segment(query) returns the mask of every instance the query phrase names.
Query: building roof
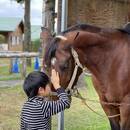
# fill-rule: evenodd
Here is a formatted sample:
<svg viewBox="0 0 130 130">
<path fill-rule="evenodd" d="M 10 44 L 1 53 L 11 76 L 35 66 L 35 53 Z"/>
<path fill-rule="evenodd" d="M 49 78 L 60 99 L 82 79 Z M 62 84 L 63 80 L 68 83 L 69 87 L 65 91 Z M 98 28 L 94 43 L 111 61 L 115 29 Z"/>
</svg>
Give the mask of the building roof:
<svg viewBox="0 0 130 130">
<path fill-rule="evenodd" d="M 19 24 L 23 21 L 22 18 L 14 17 L 0 17 L 0 32 L 10 32 L 15 31 L 15 30 Z M 40 37 L 41 30 L 41 26 L 39 25 L 31 25 L 31 40 L 34 41 L 37 39 L 41 38 Z"/>
<path fill-rule="evenodd" d="M 21 21 L 22 23 L 22 18 L 10 17 L 0 17 L 0 31 L 6 31 L 4 32 L 10 31 L 14 31 L 16 28 L 20 23 Z"/>
<path fill-rule="evenodd" d="M 32 41 L 35 41 L 36 39 L 40 39 L 41 27 L 40 25 L 31 25 L 31 37 Z"/>
</svg>

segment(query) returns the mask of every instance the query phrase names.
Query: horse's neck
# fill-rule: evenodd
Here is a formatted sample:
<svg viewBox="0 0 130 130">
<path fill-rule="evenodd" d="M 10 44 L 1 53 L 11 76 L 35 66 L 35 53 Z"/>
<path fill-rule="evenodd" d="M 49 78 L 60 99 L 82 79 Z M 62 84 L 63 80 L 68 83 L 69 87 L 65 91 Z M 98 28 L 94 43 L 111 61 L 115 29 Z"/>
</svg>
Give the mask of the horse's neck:
<svg viewBox="0 0 130 130">
<path fill-rule="evenodd" d="M 85 43 L 80 43 L 80 42 L 77 44 L 83 44 L 78 47 L 80 48 L 77 48 L 78 54 L 79 52 L 79 56 L 80 62 L 84 65 L 82 66 L 86 66 L 94 75 L 99 75 L 99 73 L 101 77 L 102 73 L 105 73 L 110 66 L 110 63 L 111 57 L 113 53 L 114 47 L 111 43 L 107 44 L 107 41 L 103 39 L 99 40 L 96 40 L 95 38 L 95 42 L 93 38 L 90 38 L 90 41 L 89 40 L 89 36 L 86 41 L 87 42 L 82 41 Z M 93 40 L 92 42 L 93 42 L 92 44 L 88 43 L 91 41 L 91 39 Z"/>
<path fill-rule="evenodd" d="M 109 66 L 109 59 L 110 57 L 109 52 L 106 51 L 102 48 L 95 46 L 97 47 L 92 46 L 94 47 L 89 47 L 84 50 L 84 56 L 85 60 L 84 65 L 94 74 L 98 76 L 100 73 L 100 75 L 106 71 L 106 70 Z"/>
</svg>

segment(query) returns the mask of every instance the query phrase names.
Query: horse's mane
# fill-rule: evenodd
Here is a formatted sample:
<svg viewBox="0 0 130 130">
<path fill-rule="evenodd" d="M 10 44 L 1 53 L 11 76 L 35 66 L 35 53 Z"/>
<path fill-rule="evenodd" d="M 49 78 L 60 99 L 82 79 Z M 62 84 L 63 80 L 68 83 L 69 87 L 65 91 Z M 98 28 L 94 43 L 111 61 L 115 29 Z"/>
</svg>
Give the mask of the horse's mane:
<svg viewBox="0 0 130 130">
<path fill-rule="evenodd" d="M 120 32 L 128 33 L 130 36 L 130 23 L 127 23 L 124 27 L 120 29 L 120 28 L 116 30 L 122 31 Z"/>
<path fill-rule="evenodd" d="M 77 24 L 75 25 L 70 27 L 66 30 L 61 33 L 62 34 L 69 33 L 67 32 L 78 30 L 86 31 L 95 32 L 99 32 L 101 29 L 102 28 L 98 27 L 88 24 Z"/>
<path fill-rule="evenodd" d="M 46 65 L 50 66 L 51 62 L 51 60 L 54 56 L 55 58 L 55 53 L 57 48 L 57 44 L 58 40 L 59 40 L 61 39 L 53 38 L 53 40 L 49 43 L 47 45 L 45 50 L 44 61 L 46 64 Z"/>
</svg>

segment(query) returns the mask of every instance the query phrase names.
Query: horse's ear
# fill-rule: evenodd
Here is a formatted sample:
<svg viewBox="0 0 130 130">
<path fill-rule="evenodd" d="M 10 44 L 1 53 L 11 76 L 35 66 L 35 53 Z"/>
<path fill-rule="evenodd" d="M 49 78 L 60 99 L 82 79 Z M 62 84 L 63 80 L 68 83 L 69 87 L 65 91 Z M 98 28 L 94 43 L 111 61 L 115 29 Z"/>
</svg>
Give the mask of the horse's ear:
<svg viewBox="0 0 130 130">
<path fill-rule="evenodd" d="M 61 35 L 57 35 L 55 38 L 63 40 L 67 40 L 67 38 L 66 37 Z"/>
<path fill-rule="evenodd" d="M 77 32 L 74 38 L 75 41 L 79 35 L 79 32 Z"/>
</svg>

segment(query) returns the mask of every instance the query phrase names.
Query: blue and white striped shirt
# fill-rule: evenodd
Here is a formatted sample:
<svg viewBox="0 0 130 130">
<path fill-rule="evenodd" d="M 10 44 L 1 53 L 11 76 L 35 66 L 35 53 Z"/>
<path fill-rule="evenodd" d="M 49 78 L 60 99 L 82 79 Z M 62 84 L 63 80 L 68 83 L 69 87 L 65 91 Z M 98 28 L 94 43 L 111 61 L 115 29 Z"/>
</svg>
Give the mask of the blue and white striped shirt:
<svg viewBox="0 0 130 130">
<path fill-rule="evenodd" d="M 48 101 L 44 100 L 44 98 L 36 96 L 36 97 L 31 98 L 26 102 L 24 103 L 21 114 L 21 130 L 50 130 L 51 128 L 51 116 L 58 113 L 59 112 L 63 111 L 65 108 L 69 108 L 70 106 L 70 101 L 68 97 L 63 88 L 56 89 L 58 94 L 59 100 L 55 101 Z"/>
</svg>

